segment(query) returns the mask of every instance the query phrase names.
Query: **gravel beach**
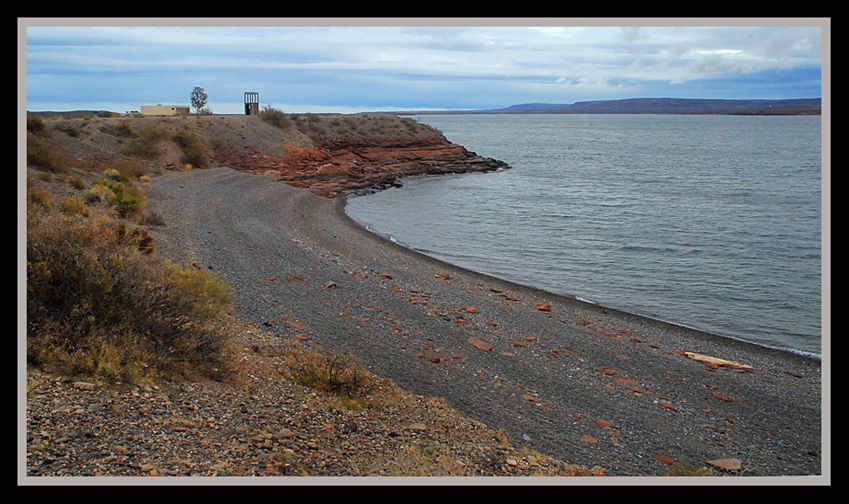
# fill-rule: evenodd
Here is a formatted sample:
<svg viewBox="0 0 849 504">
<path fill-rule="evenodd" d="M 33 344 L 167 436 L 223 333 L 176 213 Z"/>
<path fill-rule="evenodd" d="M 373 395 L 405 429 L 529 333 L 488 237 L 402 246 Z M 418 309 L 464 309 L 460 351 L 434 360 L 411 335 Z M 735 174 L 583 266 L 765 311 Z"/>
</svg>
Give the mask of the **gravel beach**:
<svg viewBox="0 0 849 504">
<path fill-rule="evenodd" d="M 344 198 L 328 199 L 265 177 L 217 168 L 169 174 L 154 178 L 148 189 L 149 210 L 162 217 L 166 225 L 150 229 L 162 253 L 177 261 L 211 269 L 232 285 L 238 315 L 280 336 L 300 335 L 307 346 L 355 354 L 367 368 L 416 394 L 441 397 L 467 415 L 508 433 L 511 443 L 527 446 L 571 463 L 605 468 L 609 475 L 642 476 L 666 473 L 673 462 L 697 468 L 722 459 L 740 459 L 741 469 L 725 473 L 759 476 L 821 474 L 821 369 L 819 360 L 748 344 L 574 300 L 461 269 L 400 247 L 363 229 L 344 214 Z M 709 366 L 684 354 L 694 352 L 751 366 Z"/>
</svg>

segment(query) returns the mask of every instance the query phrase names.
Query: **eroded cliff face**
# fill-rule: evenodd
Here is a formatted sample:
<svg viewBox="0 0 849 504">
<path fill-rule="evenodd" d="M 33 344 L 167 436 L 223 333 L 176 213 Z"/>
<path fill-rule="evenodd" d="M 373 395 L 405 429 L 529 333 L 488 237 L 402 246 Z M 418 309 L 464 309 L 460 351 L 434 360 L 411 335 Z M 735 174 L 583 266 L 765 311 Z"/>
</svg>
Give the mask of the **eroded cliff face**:
<svg viewBox="0 0 849 504">
<path fill-rule="evenodd" d="M 509 167 L 506 163 L 479 155 L 444 139 L 407 142 L 368 141 L 361 138 L 351 142 L 339 138 L 316 147 L 305 147 L 289 144 L 282 144 L 282 155 L 277 156 L 265 154 L 253 148 L 218 150 L 213 157 L 216 165 L 226 166 L 250 173 L 269 175 L 297 187 L 308 188 L 323 196 L 334 197 L 347 190 L 378 190 L 397 184 L 397 179 L 407 176 L 418 175 L 493 171 Z"/>
<path fill-rule="evenodd" d="M 342 115 L 288 114 L 283 125 L 275 126 L 255 116 L 226 115 L 177 117 L 80 117 L 48 120 L 45 124 L 46 133 L 37 139 L 44 147 L 61 154 L 64 163 L 92 173 L 112 167 L 131 174 L 221 166 L 256 174 L 267 175 L 297 187 L 308 188 L 321 195 L 334 197 L 350 190 L 368 191 L 381 189 L 397 184 L 398 178 L 415 175 L 490 171 L 508 167 L 505 163 L 478 155 L 450 142 L 439 130 L 411 119 L 386 115 Z M 205 160 L 201 164 L 187 158 L 186 149 L 177 142 L 178 138 L 192 140 L 195 157 Z"/>
</svg>

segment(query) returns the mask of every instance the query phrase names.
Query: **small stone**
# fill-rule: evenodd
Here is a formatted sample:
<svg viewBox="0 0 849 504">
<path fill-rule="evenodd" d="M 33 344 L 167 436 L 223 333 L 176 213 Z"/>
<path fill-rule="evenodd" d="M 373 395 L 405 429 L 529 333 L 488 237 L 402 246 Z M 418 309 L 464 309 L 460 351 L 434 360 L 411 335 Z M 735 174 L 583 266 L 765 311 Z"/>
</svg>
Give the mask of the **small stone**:
<svg viewBox="0 0 849 504">
<path fill-rule="evenodd" d="M 92 391 L 96 389 L 96 384 L 88 382 L 77 381 L 79 382 L 73 382 L 72 387 L 79 390 L 88 391 Z"/>
<path fill-rule="evenodd" d="M 407 429 L 413 431 L 419 432 L 426 431 L 427 429 L 426 425 L 422 423 L 413 423 L 408 426 Z"/>
<path fill-rule="evenodd" d="M 337 283 L 331 281 L 326 283 L 322 286 L 322 289 L 326 290 L 328 289 L 337 287 Z"/>
<path fill-rule="evenodd" d="M 482 340 L 473 336 L 468 338 L 468 343 L 474 346 L 479 349 L 486 351 L 492 350 L 493 346 L 491 343 Z"/>
<path fill-rule="evenodd" d="M 518 462 L 514 459 L 506 459 L 506 464 L 511 467 L 516 467 L 518 466 Z"/>
<path fill-rule="evenodd" d="M 100 412 L 104 410 L 104 406 L 102 404 L 98 403 L 92 403 L 87 406 L 87 410 L 90 412 Z"/>
<path fill-rule="evenodd" d="M 724 459 L 710 460 L 706 462 L 709 465 L 723 470 L 730 471 L 739 471 L 742 467 L 742 463 L 740 459 L 732 458 Z"/>
</svg>

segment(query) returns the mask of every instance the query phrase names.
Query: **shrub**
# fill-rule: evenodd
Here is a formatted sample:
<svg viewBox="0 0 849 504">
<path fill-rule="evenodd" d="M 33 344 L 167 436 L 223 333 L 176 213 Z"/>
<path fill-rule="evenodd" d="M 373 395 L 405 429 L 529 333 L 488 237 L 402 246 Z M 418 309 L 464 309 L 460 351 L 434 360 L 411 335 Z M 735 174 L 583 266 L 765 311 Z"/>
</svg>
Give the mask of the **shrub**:
<svg viewBox="0 0 849 504">
<path fill-rule="evenodd" d="M 344 404 L 352 409 L 362 409 L 364 405 L 364 397 L 372 392 L 376 384 L 372 376 L 352 356 L 332 353 L 321 353 L 315 350 L 308 348 L 297 342 L 293 342 L 286 351 L 285 362 L 285 374 L 292 380 L 300 384 L 339 396 L 345 400 Z"/>
<path fill-rule="evenodd" d="M 67 197 L 62 199 L 61 204 L 61 211 L 66 214 L 71 215 L 81 215 L 88 216 L 88 211 L 86 205 L 84 201 L 78 198 Z"/>
<path fill-rule="evenodd" d="M 75 138 L 80 136 L 80 130 L 77 126 L 70 124 L 57 124 L 56 129 L 70 136 Z"/>
<path fill-rule="evenodd" d="M 74 189 L 79 190 L 83 190 L 85 187 L 85 183 L 79 178 L 73 178 L 69 180 L 69 183 Z"/>
<path fill-rule="evenodd" d="M 46 190 L 38 188 L 29 189 L 27 201 L 30 206 L 37 206 L 45 208 L 50 208 L 50 195 Z"/>
<path fill-rule="evenodd" d="M 46 182 L 52 182 L 53 178 L 50 172 L 44 172 L 40 174 L 39 175 L 39 180 Z"/>
<path fill-rule="evenodd" d="M 157 143 L 162 139 L 166 137 L 166 133 L 157 126 L 149 124 L 143 127 L 136 136 L 127 146 L 124 152 L 129 155 L 149 159 L 155 158 L 158 154 Z"/>
<path fill-rule="evenodd" d="M 108 123 L 101 126 L 99 130 L 104 133 L 121 138 L 128 138 L 136 136 L 130 125 L 127 121 L 121 121 L 117 123 Z"/>
<path fill-rule="evenodd" d="M 43 134 L 48 134 L 46 123 L 43 118 L 38 117 L 34 116 L 27 116 L 27 131 L 34 134 L 38 135 Z"/>
<path fill-rule="evenodd" d="M 152 168 L 148 165 L 137 159 L 131 158 L 113 158 L 107 162 L 108 169 L 112 174 L 110 178 L 124 182 L 136 179 L 143 175 L 152 172 Z"/>
<path fill-rule="evenodd" d="M 106 176 L 100 176 L 92 182 L 93 187 L 98 186 L 108 190 L 112 194 L 107 194 L 106 201 L 117 208 L 119 215 L 126 217 L 140 213 L 146 206 L 146 200 L 141 190 L 128 182 L 124 182 L 110 178 Z"/>
<path fill-rule="evenodd" d="M 84 196 L 86 202 L 91 205 L 98 204 L 104 202 L 109 202 L 114 197 L 114 193 L 109 189 L 100 185 L 93 185 L 91 188 L 85 191 Z"/>
<path fill-rule="evenodd" d="M 184 163 L 188 163 L 195 167 L 204 167 L 208 165 L 208 159 L 195 135 L 187 130 L 181 130 L 173 135 L 172 140 L 180 147 L 183 152 L 181 160 Z"/>
<path fill-rule="evenodd" d="M 282 129 L 291 128 L 291 122 L 288 116 L 281 110 L 277 109 L 270 105 L 266 105 L 262 109 L 259 114 L 260 119 L 278 128 Z"/>
<path fill-rule="evenodd" d="M 27 164 L 42 170 L 54 172 L 64 172 L 67 160 L 60 150 L 50 142 L 42 138 L 28 135 L 27 142 Z"/>
<path fill-rule="evenodd" d="M 45 364 L 69 372 L 100 376 L 107 379 L 135 382 L 151 378 L 157 374 L 223 378 L 229 368 L 228 337 L 221 324 L 221 314 L 230 308 L 229 288 L 209 272 L 189 270 L 145 253 L 143 243 L 146 233 L 123 222 L 98 214 L 91 218 L 51 213 L 42 217 L 34 216 L 28 223 L 27 258 L 28 361 L 37 365 Z"/>
</svg>

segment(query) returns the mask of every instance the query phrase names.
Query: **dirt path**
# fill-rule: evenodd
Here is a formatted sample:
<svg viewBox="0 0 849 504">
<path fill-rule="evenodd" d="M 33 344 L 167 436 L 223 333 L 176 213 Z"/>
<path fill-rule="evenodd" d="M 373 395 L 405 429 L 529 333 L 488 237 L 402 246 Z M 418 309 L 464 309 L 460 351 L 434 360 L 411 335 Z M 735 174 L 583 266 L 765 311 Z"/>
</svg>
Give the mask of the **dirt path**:
<svg viewBox="0 0 849 504">
<path fill-rule="evenodd" d="M 154 179 L 149 190 L 150 209 L 163 217 L 167 225 L 154 231 L 165 255 L 213 269 L 232 285 L 240 315 L 281 335 L 302 334 L 310 345 L 356 354 L 369 369 L 418 394 L 445 397 L 448 403 L 471 416 L 508 432 L 513 443 L 527 445 L 573 463 L 605 467 L 611 475 L 652 475 L 666 472 L 672 460 L 694 468 L 716 459 L 739 458 L 745 475 L 807 475 L 820 473 L 821 425 L 820 363 L 815 360 L 750 345 L 584 303 L 462 270 L 404 249 L 366 232 L 343 215 L 340 200 L 325 199 L 265 178 L 222 168 L 165 175 Z M 681 354 L 686 350 L 752 365 L 748 372 L 727 367 L 710 368 Z"/>
</svg>

